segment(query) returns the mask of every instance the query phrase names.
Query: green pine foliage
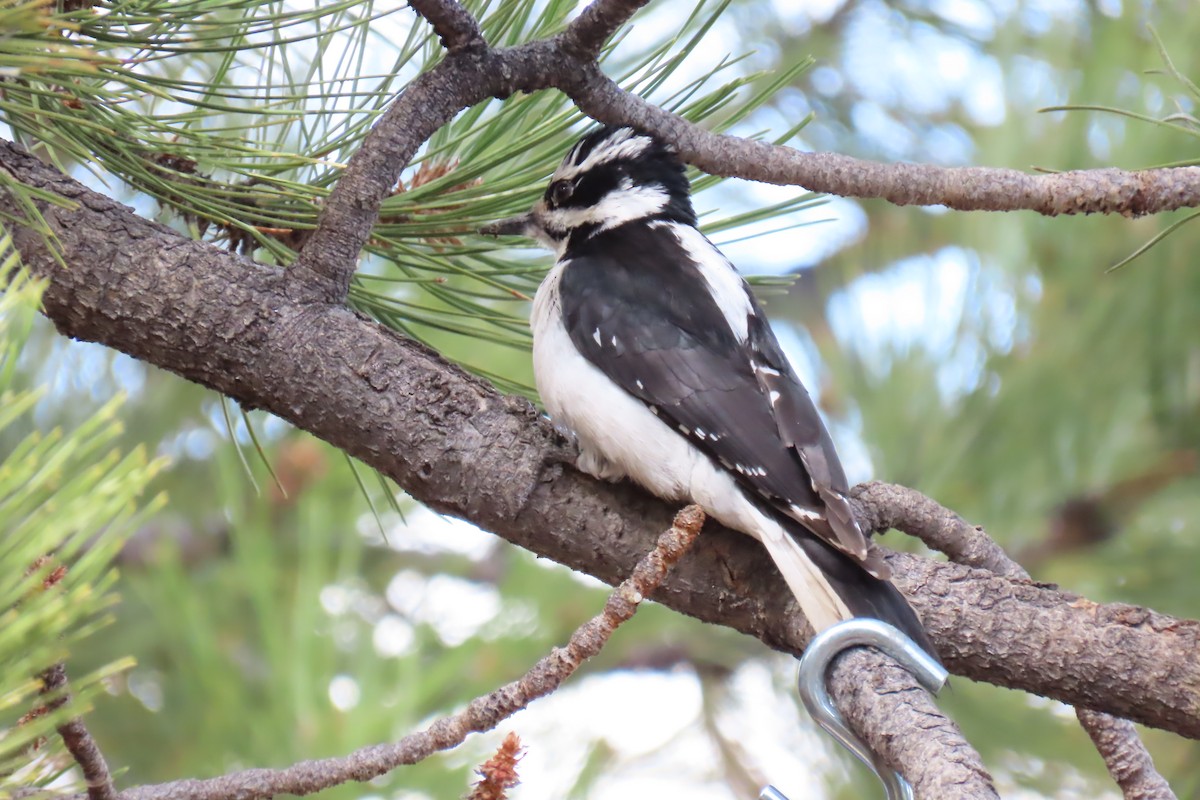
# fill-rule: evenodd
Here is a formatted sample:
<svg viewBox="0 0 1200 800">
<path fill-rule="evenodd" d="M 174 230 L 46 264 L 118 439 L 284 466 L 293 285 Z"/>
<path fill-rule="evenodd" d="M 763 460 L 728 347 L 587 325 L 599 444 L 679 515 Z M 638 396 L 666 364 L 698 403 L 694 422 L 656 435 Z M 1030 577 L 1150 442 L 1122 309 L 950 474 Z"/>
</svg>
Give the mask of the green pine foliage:
<svg viewBox="0 0 1200 800">
<path fill-rule="evenodd" d="M 117 576 L 111 565 L 130 533 L 163 503 L 160 496 L 147 502 L 141 497 L 164 462 L 148 458 L 143 447 L 124 452 L 114 444 L 122 429 L 120 397 L 107 402 L 78 427 L 39 432 L 30 424 L 46 391 L 21 388 L 17 379 L 23 349 L 39 304 L 40 287 L 20 271 L 8 238 L 0 239 L 0 406 L 0 561 L 0 798 L 12 789 L 45 784 L 57 778 L 70 763 L 54 730 L 67 717 L 88 713 L 103 684 L 131 666 L 132 660 L 120 657 L 80 673 L 72 673 L 77 649 L 111 622 Z M 43 693 L 42 672 L 60 661 L 68 665 L 73 700 L 48 714 L 46 705 L 57 698 Z"/>
</svg>

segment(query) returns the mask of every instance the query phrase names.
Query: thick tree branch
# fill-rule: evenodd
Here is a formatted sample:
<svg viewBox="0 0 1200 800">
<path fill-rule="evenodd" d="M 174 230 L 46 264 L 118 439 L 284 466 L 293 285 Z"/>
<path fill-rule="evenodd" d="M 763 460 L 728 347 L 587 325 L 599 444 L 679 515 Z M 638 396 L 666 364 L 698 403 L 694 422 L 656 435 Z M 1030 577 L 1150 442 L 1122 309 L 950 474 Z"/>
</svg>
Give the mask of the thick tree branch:
<svg viewBox="0 0 1200 800">
<path fill-rule="evenodd" d="M 480 49 L 486 46 L 482 33 L 474 16 L 455 0 L 409 0 L 409 5 L 429 23 L 439 37 L 443 46 L 452 53 L 467 49 Z"/>
<path fill-rule="evenodd" d="M 652 593 L 668 572 L 694 542 L 705 519 L 699 507 L 690 506 L 679 512 L 669 529 L 660 536 L 653 550 L 638 562 L 631 575 L 612 592 L 601 613 L 577 629 L 563 648 L 557 648 L 539 661 L 523 677 L 469 703 L 463 712 L 436 721 L 429 727 L 395 742 L 364 747 L 346 756 L 301 762 L 283 769 L 250 769 L 204 780 L 189 779 L 122 790 L 119 800 L 263 800 L 284 794 L 304 796 L 345 783 L 369 781 L 400 766 L 414 764 L 439 751 L 459 746 L 471 733 L 488 731 L 535 700 L 553 692 L 585 661 L 599 653 L 617 627 L 631 618 L 644 598 Z M 115 793 L 104 800 L 117 800 Z"/>
<path fill-rule="evenodd" d="M 27 265 L 51 281 L 44 299 L 46 313 L 65 334 L 108 345 L 289 420 L 382 471 L 435 510 L 466 518 L 535 553 L 612 582 L 626 575 L 670 518 L 672 509 L 628 485 L 601 484 L 561 465 L 565 452 L 550 427 L 526 401 L 503 396 L 420 346 L 308 291 L 281 269 L 265 266 L 182 237 L 65 177 L 13 145 L 2 144 L 0 162 L 15 178 L 76 201 L 77 210 L 43 207 L 71 268 L 60 269 L 38 233 L 16 227 L 13 237 Z M 910 595 L 950 669 L 967 677 L 1019 688 L 1200 739 L 1200 661 L 1200 624 L 1121 605 L 1101 606 L 1055 589 L 910 555 L 891 555 L 900 588 Z M 802 650 L 808 630 L 763 552 L 743 536 L 715 528 L 672 574 L 655 598 L 683 613 L 742 631 L 788 653 Z M 884 723 L 893 709 L 884 695 L 859 730 Z M 18 215 L 15 203 L 0 195 L 0 210 Z M 890 742 L 904 762 L 903 742 Z"/>
<path fill-rule="evenodd" d="M 561 37 L 562 44 L 565 51 L 585 60 L 593 60 L 598 56 L 606 41 L 640 9 L 647 4 L 650 0 L 594 0 L 570 24 Z"/>
<path fill-rule="evenodd" d="M 884 755 L 885 759 L 908 780 L 918 800 L 998 800 L 998 794 L 980 756 L 966 740 L 956 724 L 938 710 L 927 691 L 917 683 L 913 675 L 890 658 L 872 649 L 857 648 L 838 657 L 831 670 L 830 693 L 843 716 L 873 751 Z M 881 696 L 888 698 L 889 713 L 881 718 L 875 711 Z"/>
</svg>

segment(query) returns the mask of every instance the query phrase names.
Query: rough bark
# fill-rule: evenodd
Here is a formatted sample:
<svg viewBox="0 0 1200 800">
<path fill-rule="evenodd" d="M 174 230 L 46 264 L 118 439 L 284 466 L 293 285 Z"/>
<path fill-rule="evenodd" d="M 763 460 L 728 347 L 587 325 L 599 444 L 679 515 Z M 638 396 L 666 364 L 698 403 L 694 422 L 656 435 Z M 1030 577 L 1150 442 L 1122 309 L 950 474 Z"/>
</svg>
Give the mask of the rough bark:
<svg viewBox="0 0 1200 800">
<path fill-rule="evenodd" d="M 893 764 L 909 782 L 918 798 L 933 800 L 991 800 L 998 797 L 992 779 L 975 750 L 966 741 L 957 726 L 942 715 L 928 713 L 929 695 L 906 669 L 877 651 L 859 648 L 842 654 L 833 664 L 830 693 L 845 720 L 871 719 L 872 725 L 859 731 L 860 736 L 874 752 L 887 754 L 899 747 L 906 758 L 902 764 Z M 890 713 L 882 719 L 871 711 L 881 695 L 889 698 Z"/>
<path fill-rule="evenodd" d="M 45 299 L 46 313 L 66 335 L 103 343 L 286 419 L 379 469 L 436 510 L 466 518 L 522 547 L 615 584 L 626 575 L 676 511 L 630 486 L 598 483 L 563 465 L 566 448 L 527 402 L 499 394 L 427 349 L 354 314 L 288 273 L 191 241 L 72 181 L 11 144 L 0 144 L 0 164 L 22 181 L 76 201 L 76 210 L 43 207 L 70 268 L 59 268 L 39 234 L 17 227 L 14 239 L 28 266 L 51 281 Z M 963 676 L 1021 689 L 1200 739 L 1200 624 L 1125 605 L 1099 605 L 1055 588 L 905 554 L 890 555 L 900 588 L 910 595 L 950 669 Z M 654 597 L 681 612 L 755 636 L 776 649 L 798 654 L 809 631 L 764 553 L 746 538 L 714 526 Z M 861 691 L 864 676 L 839 669 L 834 673 L 834 694 Z M 890 706 L 878 700 L 859 730 L 883 729 Z M 880 747 L 896 764 L 912 761 L 894 738 Z M 6 197 L 0 197 L 0 211 L 20 212 Z"/>
<path fill-rule="evenodd" d="M 80 768 L 87 789 L 85 797 L 89 800 L 117 800 L 117 794 L 107 762 L 81 717 L 73 716 L 57 726 L 57 730 L 67 750 Z M 54 665 L 41 676 L 43 683 L 42 693 L 53 698 L 47 704 L 46 708 L 52 711 L 68 704 L 71 700 L 70 688 L 65 665 L 61 663 Z"/>
<path fill-rule="evenodd" d="M 1076 708 L 1076 716 L 1104 761 L 1110 775 L 1121 789 L 1125 800 L 1176 800 L 1176 795 L 1156 768 L 1133 723 L 1105 713 Z"/>
<path fill-rule="evenodd" d="M 959 516 L 912 489 L 876 482 L 855 487 L 854 496 L 860 502 L 859 517 L 871 529 L 881 531 L 893 527 L 919 538 L 932 548 L 944 553 L 957 563 L 986 570 L 999 575 L 1026 581 L 1030 577 L 1024 568 L 1010 557 L 989 537 L 981 526 L 970 525 Z M 1128 800 L 1175 800 L 1175 794 L 1159 772 L 1131 722 L 1104 713 L 1077 707 L 1077 718 L 1104 760 L 1109 773 Z"/>
</svg>

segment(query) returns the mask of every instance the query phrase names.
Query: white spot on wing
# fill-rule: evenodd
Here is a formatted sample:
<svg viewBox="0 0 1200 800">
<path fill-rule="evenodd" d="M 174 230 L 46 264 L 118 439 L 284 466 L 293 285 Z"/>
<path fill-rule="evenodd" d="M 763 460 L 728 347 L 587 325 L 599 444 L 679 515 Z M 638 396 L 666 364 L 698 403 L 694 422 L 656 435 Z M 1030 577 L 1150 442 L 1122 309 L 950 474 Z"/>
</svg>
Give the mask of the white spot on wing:
<svg viewBox="0 0 1200 800">
<path fill-rule="evenodd" d="M 593 333 L 593 338 L 599 347 L 602 343 L 599 328 L 596 328 Z"/>
<path fill-rule="evenodd" d="M 611 337 L 611 343 L 612 347 L 616 348 L 618 345 L 618 341 L 616 336 L 615 335 Z"/>
<path fill-rule="evenodd" d="M 799 519 L 816 520 L 825 518 L 821 513 L 812 509 L 805 508 L 792 504 L 789 508 L 791 515 Z"/>
<path fill-rule="evenodd" d="M 776 405 L 781 396 L 779 392 L 774 390 L 770 390 L 769 395 L 770 403 L 774 406 Z"/>
<path fill-rule="evenodd" d="M 644 390 L 644 386 L 643 382 L 639 379 L 638 378 L 635 382 L 636 385 L 639 390 Z"/>
</svg>

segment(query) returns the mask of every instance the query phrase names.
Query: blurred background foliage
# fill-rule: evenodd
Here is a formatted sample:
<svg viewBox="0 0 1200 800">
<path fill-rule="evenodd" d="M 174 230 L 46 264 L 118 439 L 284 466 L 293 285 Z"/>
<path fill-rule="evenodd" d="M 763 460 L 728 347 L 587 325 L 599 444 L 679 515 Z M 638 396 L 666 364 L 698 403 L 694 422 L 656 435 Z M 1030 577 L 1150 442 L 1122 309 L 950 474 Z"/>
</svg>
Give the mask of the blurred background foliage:
<svg viewBox="0 0 1200 800">
<path fill-rule="evenodd" d="M 73 762 L 57 747 L 48 746 L 67 717 L 87 711 L 104 683 L 130 667 L 133 660 L 121 657 L 75 674 L 70 689 L 74 700 L 66 705 L 60 686 L 41 677 L 84 645 L 84 639 L 112 622 L 111 608 L 116 600 L 114 562 L 132 533 L 163 505 L 163 496 L 138 503 L 165 462 L 150 458 L 141 444 L 127 453 L 115 444 L 122 431 L 119 395 L 100 405 L 87 419 L 70 429 L 30 430 L 29 417 L 45 395 L 43 389 L 24 386 L 17 367 L 40 304 L 41 286 L 21 272 L 10 240 L 0 236 L 0 446 L 0 516 L 5 534 L 0 543 L 0 707 L 5 727 L 0 728 L 0 795 L 31 784 L 56 781 Z"/>
<path fill-rule="evenodd" d="M 26 437 L 53 429 L 103 431 L 104 447 L 63 469 L 75 475 L 107 464 L 100 452 L 153 453 L 170 466 L 130 475 L 170 501 L 124 534 L 97 510 L 89 532 L 110 531 L 70 572 L 120 594 L 105 632 L 82 640 L 86 619 L 47 618 L 31 628 L 43 646 L 26 657 L 0 632 L 0 724 L 6 747 L 33 734 L 11 726 L 30 706 L 30 663 L 68 655 L 71 672 L 107 693 L 84 692 L 90 724 L 125 786 L 329 755 L 401 735 L 517 675 L 600 607 L 603 588 L 463 524 L 433 516 L 366 468 L 262 412 L 244 413 L 210 393 L 102 348 L 67 342 L 39 321 L 10 367 L 10 391 L 34 399 L 0 434 L 0 458 L 20 453 Z M 1193 263 L 1200 226 L 1183 225 L 1120 271 L 1105 272 L 1190 212 L 1139 220 L 952 212 L 836 199 L 821 206 L 799 191 L 693 176 L 706 230 L 760 286 L 781 338 L 824 408 L 851 475 L 913 485 L 987 528 L 1036 575 L 1102 601 L 1141 603 L 1178 616 L 1200 617 L 1197 450 L 1200 445 L 1200 274 Z M 1196 162 L 1200 19 L 1188 0 L 823 0 L 660 1 L 643 12 L 606 57 L 606 70 L 630 88 L 718 129 L 872 158 L 1054 170 Z M 390 96 L 440 54 L 426 27 L 399 3 L 232 0 L 90 2 L 0 2 L 0 118 L 11 135 L 87 183 L 193 236 L 286 264 L 314 224 L 320 202 Z M 859 797 L 878 789 L 809 725 L 791 698 L 792 664 L 746 639 L 649 607 L 575 683 L 511 721 L 528 746 L 518 798 L 751 797 L 769 780 L 793 796 Z M 548 260 L 471 235 L 478 223 L 525 208 L 584 123 L 560 96 L 543 92 L 467 110 L 424 148 L 386 204 L 352 293 L 357 308 L 430 344 L 508 391 L 529 393 L 527 305 Z M 943 701 L 992 768 L 1005 797 L 1092 798 L 1116 794 L 1069 708 L 959 679 Z M 500 732 L 370 784 L 327 791 L 327 798 L 448 798 L 464 794 L 472 768 L 500 743 Z M 514 43 L 561 28 L 576 6 L 563 0 L 473 3 L 492 42 Z M 16 581 L 37 553 L 58 551 L 69 538 L 35 538 L 0 506 L 0 572 Z M 1148 731 L 1150 749 L 1181 797 L 1200 798 L 1196 743 Z M 55 779 L 53 755 L 40 756 L 38 779 Z M 112 560 L 121 576 L 111 587 L 101 566 Z"/>
</svg>

